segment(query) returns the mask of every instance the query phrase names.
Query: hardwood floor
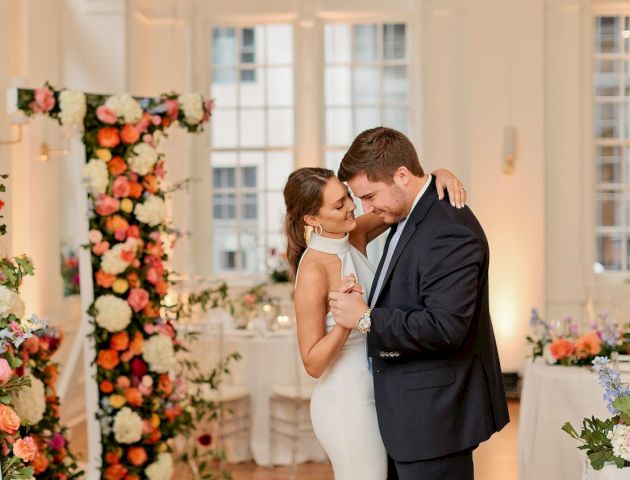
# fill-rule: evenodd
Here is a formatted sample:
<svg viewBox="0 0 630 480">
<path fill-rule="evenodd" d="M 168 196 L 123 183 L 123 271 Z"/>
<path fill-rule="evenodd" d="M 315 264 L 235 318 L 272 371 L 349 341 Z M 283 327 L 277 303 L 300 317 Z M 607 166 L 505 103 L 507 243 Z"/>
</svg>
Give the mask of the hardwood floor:
<svg viewBox="0 0 630 480">
<path fill-rule="evenodd" d="M 475 470 L 475 480 L 517 480 L 518 476 L 517 463 L 517 439 L 519 412 L 519 402 L 511 401 L 509 405 L 511 421 L 504 429 L 479 447 L 474 454 Z M 290 467 L 279 467 L 272 469 L 259 467 L 252 463 L 232 465 L 231 470 L 235 480 L 285 480 L 289 478 Z M 328 464 L 311 464 L 298 465 L 298 480 L 333 480 L 332 470 Z"/>
</svg>

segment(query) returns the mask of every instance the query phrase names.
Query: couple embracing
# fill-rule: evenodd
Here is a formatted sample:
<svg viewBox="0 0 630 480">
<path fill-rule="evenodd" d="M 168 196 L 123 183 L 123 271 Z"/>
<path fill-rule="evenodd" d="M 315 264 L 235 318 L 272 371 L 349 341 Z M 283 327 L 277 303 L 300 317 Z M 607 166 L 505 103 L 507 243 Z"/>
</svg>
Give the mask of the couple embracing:
<svg viewBox="0 0 630 480">
<path fill-rule="evenodd" d="M 466 194 L 460 181 L 446 170 L 424 173 L 413 144 L 399 131 L 381 127 L 360 133 L 344 156 L 337 176 L 323 168 L 302 168 L 291 174 L 285 187 L 287 254 L 295 279 L 294 299 L 300 352 L 305 369 L 318 380 L 311 402 L 311 415 L 314 431 L 330 459 L 336 480 L 473 480 L 472 451 L 508 423 L 509 419 L 497 349 L 489 312 L 488 281 L 489 250 L 484 231 L 469 208 L 465 206 Z M 366 245 L 389 228 L 389 233 L 377 270 L 366 258 Z M 362 203 L 365 214 L 354 218 L 355 206 L 347 186 Z M 310 227 L 314 231 L 307 241 L 305 231 Z"/>
</svg>

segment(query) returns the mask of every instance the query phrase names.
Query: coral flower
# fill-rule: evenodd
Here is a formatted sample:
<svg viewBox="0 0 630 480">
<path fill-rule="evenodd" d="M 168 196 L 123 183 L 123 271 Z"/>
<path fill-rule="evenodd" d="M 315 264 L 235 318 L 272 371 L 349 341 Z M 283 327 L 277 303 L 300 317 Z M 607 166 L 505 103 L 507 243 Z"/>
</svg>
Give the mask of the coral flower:
<svg viewBox="0 0 630 480">
<path fill-rule="evenodd" d="M 111 288 L 117 277 L 114 275 L 108 274 L 102 270 L 98 270 L 95 275 L 96 284 L 104 288 Z"/>
<path fill-rule="evenodd" d="M 19 428 L 21 419 L 11 407 L 0 403 L 0 430 L 11 435 L 15 433 Z"/>
<path fill-rule="evenodd" d="M 553 341 L 550 346 L 550 352 L 553 357 L 557 360 L 562 360 L 567 358 L 571 356 L 575 351 L 575 347 L 573 343 L 563 338 L 560 338 Z"/>
<path fill-rule="evenodd" d="M 116 367 L 120 363 L 118 352 L 114 350 L 110 349 L 107 349 L 99 351 L 97 361 L 97 365 L 107 370 L 110 370 Z"/>
<path fill-rule="evenodd" d="M 18 439 L 13 445 L 13 451 L 16 456 L 23 460 L 27 462 L 31 462 L 35 458 L 38 453 L 37 447 L 32 437 L 29 436 L 22 439 Z"/>
<path fill-rule="evenodd" d="M 127 331 L 122 331 L 113 335 L 110 339 L 110 347 L 115 350 L 119 351 L 123 351 L 127 349 L 129 344 L 129 337 Z"/>
<path fill-rule="evenodd" d="M 107 166 L 109 171 L 112 176 L 119 176 L 127 170 L 127 165 L 123 158 L 119 156 L 115 156 L 108 162 Z"/>
<path fill-rule="evenodd" d="M 130 145 L 135 143 L 140 139 L 140 134 L 134 126 L 130 124 L 125 124 L 121 130 L 120 136 L 124 144 Z"/>
<path fill-rule="evenodd" d="M 117 146 L 120 142 L 120 138 L 119 133 L 117 128 L 113 127 L 104 127 L 98 130 L 97 137 L 98 144 L 102 147 L 109 148 L 113 148 Z"/>
<path fill-rule="evenodd" d="M 602 342 L 600 336 L 595 332 L 591 332 L 580 337 L 576 340 L 575 345 L 576 353 L 579 359 L 584 359 L 590 356 L 595 356 L 599 354 L 601 350 L 602 346 Z"/>
<path fill-rule="evenodd" d="M 121 464 L 113 464 L 109 466 L 105 469 L 104 476 L 104 480 L 123 480 L 128 472 L 126 468 Z"/>
<path fill-rule="evenodd" d="M 112 393 L 114 388 L 113 384 L 109 381 L 105 380 L 100 383 L 100 391 L 103 393 L 107 394 Z"/>
</svg>

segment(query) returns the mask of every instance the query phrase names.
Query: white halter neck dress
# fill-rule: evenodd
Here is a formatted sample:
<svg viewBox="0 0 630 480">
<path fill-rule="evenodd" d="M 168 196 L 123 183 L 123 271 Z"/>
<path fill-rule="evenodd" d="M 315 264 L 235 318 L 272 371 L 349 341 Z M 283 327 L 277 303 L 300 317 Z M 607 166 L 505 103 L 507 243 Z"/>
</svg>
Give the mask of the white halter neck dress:
<svg viewBox="0 0 630 480">
<path fill-rule="evenodd" d="M 312 396 L 310 409 L 313 428 L 317 437 L 332 463 L 335 480 L 385 480 L 387 476 L 387 458 L 378 427 L 375 405 L 372 375 L 369 370 L 366 352 L 366 335 L 353 330 L 335 361 L 318 380 Z M 354 273 L 359 283 L 365 291 L 364 300 L 370 290 L 375 273 L 374 268 L 365 256 L 350 244 L 348 235 L 341 239 L 333 239 L 313 234 L 307 248 L 337 256 L 341 261 L 341 277 Z M 326 317 L 326 330 L 329 331 L 336 325 L 332 316 L 329 312 Z"/>
</svg>

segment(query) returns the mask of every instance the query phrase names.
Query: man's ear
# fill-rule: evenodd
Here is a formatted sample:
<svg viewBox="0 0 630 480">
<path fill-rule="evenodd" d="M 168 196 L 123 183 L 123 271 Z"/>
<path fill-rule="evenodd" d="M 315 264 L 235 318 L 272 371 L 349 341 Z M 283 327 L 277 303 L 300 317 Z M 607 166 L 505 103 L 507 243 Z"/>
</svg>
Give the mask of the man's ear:
<svg viewBox="0 0 630 480">
<path fill-rule="evenodd" d="M 411 178 L 411 174 L 407 168 L 401 165 L 394 174 L 394 183 L 401 187 L 407 186 Z"/>
</svg>

